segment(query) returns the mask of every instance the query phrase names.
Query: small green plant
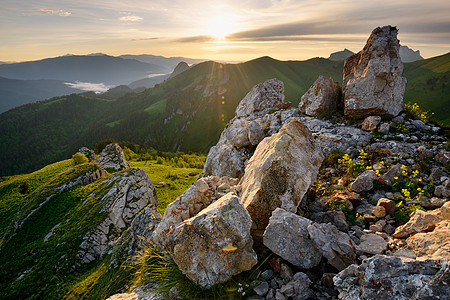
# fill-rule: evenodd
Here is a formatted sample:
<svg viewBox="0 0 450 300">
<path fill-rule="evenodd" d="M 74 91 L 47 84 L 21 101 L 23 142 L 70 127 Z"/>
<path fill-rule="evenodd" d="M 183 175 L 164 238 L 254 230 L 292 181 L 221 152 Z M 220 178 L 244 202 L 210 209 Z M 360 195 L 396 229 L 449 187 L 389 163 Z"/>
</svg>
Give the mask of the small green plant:
<svg viewBox="0 0 450 300">
<path fill-rule="evenodd" d="M 411 127 L 407 126 L 405 122 L 401 122 L 393 123 L 391 121 L 390 126 L 390 132 L 395 133 L 408 133 L 408 131 L 410 128 Z"/>
<path fill-rule="evenodd" d="M 422 207 L 416 204 L 412 204 L 414 205 L 406 206 L 405 206 L 400 209 L 394 214 L 394 218 L 396 219 L 398 223 L 403 224 L 409 221 L 411 213 L 415 211 L 416 210 L 424 210 Z M 397 204 L 397 207 L 400 207 L 402 205 L 402 201 Z"/>
<path fill-rule="evenodd" d="M 267 133 L 270 129 L 270 123 L 264 123 L 263 128 L 265 133 Z"/>
<path fill-rule="evenodd" d="M 83 154 L 79 152 L 78 152 L 71 156 L 73 160 L 75 165 L 78 165 L 89 162 L 88 158 Z"/>
<path fill-rule="evenodd" d="M 342 159 L 343 155 L 343 153 L 338 150 L 332 150 L 325 158 L 323 162 L 322 163 L 322 167 L 332 167 L 338 164 L 340 159 Z"/>
<path fill-rule="evenodd" d="M 404 104 L 404 111 L 406 112 L 407 116 L 411 118 L 420 120 L 425 123 L 429 123 L 428 122 L 430 118 L 434 113 L 430 113 L 422 110 L 417 103 L 413 103 L 409 102 Z"/>
<path fill-rule="evenodd" d="M 408 201 L 416 200 L 420 199 L 420 196 L 429 193 L 429 190 L 433 189 L 433 186 L 427 187 L 425 191 L 419 187 L 419 183 L 425 179 L 418 175 L 421 173 L 417 170 L 415 170 L 410 173 L 408 172 L 408 168 L 404 165 L 403 165 L 400 167 L 402 171 L 403 179 L 401 179 L 398 177 L 394 177 L 394 182 L 392 185 L 392 191 L 396 192 L 400 191 L 403 195 L 405 197 L 405 201 L 410 202 Z"/>
<path fill-rule="evenodd" d="M 318 116 L 320 119 L 327 120 L 332 120 L 335 115 L 336 111 L 327 109 L 320 111 Z"/>
<path fill-rule="evenodd" d="M 356 161 L 353 160 L 348 154 L 344 154 L 342 158 L 343 159 L 338 159 L 338 162 L 342 164 L 346 164 L 347 168 L 347 173 L 351 176 L 356 177 L 368 168 L 368 161 L 367 159 L 368 153 L 363 150 L 365 149 L 361 149 L 360 151 L 359 149 L 359 155 Z"/>
</svg>

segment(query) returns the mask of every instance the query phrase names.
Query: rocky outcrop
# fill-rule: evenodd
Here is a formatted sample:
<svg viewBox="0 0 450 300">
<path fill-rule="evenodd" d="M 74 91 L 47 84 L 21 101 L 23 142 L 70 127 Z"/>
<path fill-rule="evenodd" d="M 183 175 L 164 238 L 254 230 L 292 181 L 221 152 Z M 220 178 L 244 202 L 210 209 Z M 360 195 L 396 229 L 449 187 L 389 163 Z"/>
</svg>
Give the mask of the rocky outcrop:
<svg viewBox="0 0 450 300">
<path fill-rule="evenodd" d="M 101 212 L 105 214 L 106 218 L 97 226 L 83 237 L 83 241 L 80 246 L 80 250 L 77 255 L 81 263 L 87 263 L 96 259 L 105 254 L 115 239 L 119 238 L 123 230 L 130 226 L 135 217 L 147 206 L 153 207 L 153 212 L 157 219 L 159 214 L 156 210 L 157 200 L 154 186 L 149 177 L 142 170 L 130 169 L 122 172 L 116 173 L 111 177 L 105 180 L 104 184 L 108 186 L 109 190 L 99 201 L 103 206 Z"/>
<path fill-rule="evenodd" d="M 168 205 L 165 211 L 163 219 L 152 235 L 152 240 L 159 248 L 171 251 L 173 250 L 175 236 L 173 234 L 176 227 L 184 221 L 193 217 L 202 210 L 206 208 L 222 196 L 231 191 L 235 191 L 235 187 L 238 183 L 238 180 L 233 178 L 225 177 L 220 178 L 216 176 L 209 176 L 198 179 L 193 185 L 174 201 Z"/>
<path fill-rule="evenodd" d="M 405 238 L 411 235 L 413 235 L 422 231 L 429 231 L 433 230 L 436 224 L 443 220 L 442 216 L 436 211 L 432 212 L 426 212 L 422 210 L 417 210 L 412 213 L 409 221 L 405 224 L 397 228 L 394 234 L 394 237 L 399 238 Z M 447 203 L 450 204 L 450 202 Z"/>
<path fill-rule="evenodd" d="M 299 105 L 299 110 L 307 115 L 312 116 L 317 116 L 323 111 L 335 111 L 340 104 L 342 96 L 342 90 L 338 83 L 334 82 L 332 78 L 326 78 L 323 76 L 319 76 L 319 77 L 306 93 L 301 97 L 301 101 Z"/>
<path fill-rule="evenodd" d="M 406 258 L 402 258 L 390 256 L 378 255 L 365 260 L 360 266 L 352 265 L 347 268 L 334 277 L 333 281 L 339 292 L 339 299 L 347 300 L 376 299 L 397 299 L 401 300 L 420 299 L 447 299 L 450 292 L 450 286 L 448 283 L 450 268 L 449 262 L 444 260 L 437 260 L 417 261 Z"/>
<path fill-rule="evenodd" d="M 229 122 L 229 126 L 223 131 L 217 145 L 212 147 L 209 152 L 205 163 L 204 172 L 207 175 L 238 177 L 242 177 L 245 167 L 244 162 L 251 154 L 246 148 L 246 146 L 256 145 L 263 139 L 270 124 L 269 112 L 279 110 L 284 104 L 284 86 L 282 82 L 276 79 L 270 79 L 261 84 L 255 85 L 240 103 L 236 109 L 236 116 Z"/>
<path fill-rule="evenodd" d="M 308 226 L 312 224 L 312 221 L 280 208 L 276 208 L 273 212 L 268 225 L 264 233 L 263 241 L 264 245 L 278 255 L 292 264 L 303 269 L 309 269 L 315 267 L 320 263 L 322 256 L 315 247 L 309 237 Z"/>
<path fill-rule="evenodd" d="M 250 234 L 251 218 L 238 197 L 230 192 L 190 219 L 186 220 L 176 228 L 176 237 L 173 252 L 173 258 L 182 272 L 201 287 L 208 288 L 216 283 L 227 281 L 234 275 L 252 268 L 257 262 L 257 256 L 252 248 L 253 242 Z"/>
<path fill-rule="evenodd" d="M 358 118 L 363 118 L 370 115 L 378 115 L 384 117 L 393 117 L 399 114 L 403 107 L 403 96 L 406 84 L 406 79 L 402 77 L 403 67 L 399 54 L 399 42 L 397 38 L 397 31 L 396 27 L 386 26 L 374 29 L 363 50 L 347 59 L 344 67 L 343 84 L 345 115 L 349 117 Z"/>
<path fill-rule="evenodd" d="M 99 165 L 108 171 L 112 171 L 112 172 L 126 169 L 131 167 L 126 160 L 122 148 L 117 144 L 108 144 L 102 151 L 96 161 L 98 165 Z"/>
<path fill-rule="evenodd" d="M 279 207 L 291 212 L 295 212 L 310 185 L 314 182 L 323 159 L 323 155 L 312 138 L 311 133 L 303 124 L 297 121 L 292 121 L 282 127 L 279 132 L 263 140 L 256 149 L 245 170 L 245 174 L 238 187 L 241 199 L 252 218 L 252 235 L 257 243 L 262 243 L 262 235 L 268 224 L 272 211 Z"/>
<path fill-rule="evenodd" d="M 78 152 L 84 155 L 88 158 L 89 161 L 94 161 L 96 157 L 95 152 L 92 150 L 86 147 L 83 147 L 79 149 Z"/>
</svg>

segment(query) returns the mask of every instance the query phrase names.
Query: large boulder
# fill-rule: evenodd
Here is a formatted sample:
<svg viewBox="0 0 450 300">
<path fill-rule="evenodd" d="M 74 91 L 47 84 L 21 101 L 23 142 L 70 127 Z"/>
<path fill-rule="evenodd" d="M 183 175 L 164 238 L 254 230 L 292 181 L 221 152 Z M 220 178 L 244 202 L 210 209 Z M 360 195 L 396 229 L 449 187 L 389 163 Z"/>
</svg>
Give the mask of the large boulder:
<svg viewBox="0 0 450 300">
<path fill-rule="evenodd" d="M 285 105 L 284 100 L 284 83 L 276 79 L 269 79 L 263 83 L 255 85 L 249 93 L 245 96 L 236 109 L 236 116 L 229 122 L 229 126 L 223 131 L 217 144 L 211 148 L 208 154 L 204 169 L 205 175 L 225 176 L 234 177 L 240 177 L 244 174 L 245 160 L 252 155 L 246 148 L 248 146 L 255 146 L 264 138 L 267 130 L 275 117 L 269 113 L 279 110 Z"/>
<path fill-rule="evenodd" d="M 228 192 L 234 190 L 234 186 L 238 183 L 237 179 L 227 177 L 207 176 L 199 179 L 177 199 L 168 205 L 164 213 L 164 216 L 160 223 L 152 235 L 152 240 L 159 248 L 171 251 L 173 250 L 175 236 L 173 234 L 176 227 L 184 221 L 193 217 L 212 203 Z"/>
<path fill-rule="evenodd" d="M 450 286 L 448 283 L 450 268 L 450 263 L 445 260 L 436 260 L 418 261 L 407 258 L 381 255 L 377 255 L 365 260 L 360 266 L 352 265 L 345 269 L 335 276 L 333 280 L 335 285 L 339 292 L 339 299 L 345 300 L 394 299 L 402 300 L 419 299 L 449 299 L 450 291 Z"/>
<path fill-rule="evenodd" d="M 292 264 L 303 269 L 309 269 L 315 267 L 320 263 L 322 256 L 315 247 L 309 237 L 307 227 L 313 223 L 312 221 L 280 208 L 277 208 L 272 214 L 268 225 L 264 233 L 263 241 L 264 245 L 278 255 Z"/>
<path fill-rule="evenodd" d="M 343 270 L 350 265 L 356 262 L 355 247 L 349 235 L 338 230 L 336 226 L 330 224 L 318 223 L 313 223 L 307 227 L 310 237 L 314 245 L 318 250 L 328 261 L 332 266 L 339 270 Z"/>
<path fill-rule="evenodd" d="M 252 218 L 252 234 L 256 243 L 261 244 L 264 231 L 268 224 L 272 211 L 279 207 L 295 213 L 304 195 L 317 176 L 323 157 L 321 150 L 315 143 L 309 130 L 299 121 L 292 121 L 282 127 L 278 133 L 266 138 L 259 144 L 245 169 L 245 173 L 238 187 L 242 201 Z"/>
<path fill-rule="evenodd" d="M 310 116 L 317 116 L 323 111 L 329 110 L 332 111 L 336 111 L 339 104 L 340 104 L 342 96 L 342 90 L 338 83 L 331 78 L 327 78 L 323 76 L 319 76 L 319 77 L 306 93 L 301 97 L 301 101 L 299 105 L 299 110 L 304 113 Z"/>
<path fill-rule="evenodd" d="M 102 151 L 96 161 L 98 165 L 99 165 L 108 171 L 113 171 L 111 172 L 122 170 L 130 167 L 129 163 L 126 161 L 125 156 L 122 149 L 118 144 L 113 143 L 107 145 Z"/>
<path fill-rule="evenodd" d="M 257 257 L 252 247 L 253 241 L 250 234 L 251 218 L 238 197 L 231 192 L 221 198 L 193 217 L 180 224 L 176 229 L 176 238 L 173 253 L 174 260 L 182 272 L 201 287 L 208 288 L 216 283 L 227 281 L 234 275 L 252 268 L 257 262 Z"/>
<path fill-rule="evenodd" d="M 384 117 L 394 117 L 403 109 L 403 96 L 406 84 L 406 79 L 401 76 L 403 71 L 403 65 L 399 55 L 399 42 L 397 38 L 397 27 L 385 26 L 374 29 L 365 46 L 361 51 L 347 59 L 344 66 L 343 87 L 345 114 L 346 116 L 356 118 L 363 118 L 370 115 L 378 115 Z"/>
<path fill-rule="evenodd" d="M 116 173 L 104 182 L 108 186 L 109 190 L 98 202 L 103 204 L 102 211 L 106 214 L 106 218 L 97 226 L 83 237 L 83 241 L 80 246 L 80 249 L 77 255 L 81 263 L 88 263 L 104 255 L 116 239 L 119 238 L 123 230 L 130 226 L 135 218 L 139 214 L 147 207 L 147 215 L 153 220 L 159 221 L 161 215 L 156 211 L 157 199 L 155 189 L 153 184 L 148 176 L 144 171 L 135 169 L 128 170 Z M 143 214 L 140 218 L 146 218 Z M 144 228 L 143 232 L 148 228 Z"/>
</svg>

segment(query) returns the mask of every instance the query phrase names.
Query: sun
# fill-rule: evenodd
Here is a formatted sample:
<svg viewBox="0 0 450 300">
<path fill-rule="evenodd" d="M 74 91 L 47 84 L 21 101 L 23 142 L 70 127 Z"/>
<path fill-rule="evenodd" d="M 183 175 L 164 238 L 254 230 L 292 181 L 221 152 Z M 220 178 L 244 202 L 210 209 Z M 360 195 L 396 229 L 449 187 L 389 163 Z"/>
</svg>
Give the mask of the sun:
<svg viewBox="0 0 450 300">
<path fill-rule="evenodd" d="M 235 26 L 234 22 L 223 15 L 219 15 L 219 16 L 212 17 L 206 22 L 205 26 L 206 30 L 206 34 L 211 36 L 217 39 L 218 40 L 224 40 L 227 35 L 235 31 L 234 24 Z"/>
</svg>

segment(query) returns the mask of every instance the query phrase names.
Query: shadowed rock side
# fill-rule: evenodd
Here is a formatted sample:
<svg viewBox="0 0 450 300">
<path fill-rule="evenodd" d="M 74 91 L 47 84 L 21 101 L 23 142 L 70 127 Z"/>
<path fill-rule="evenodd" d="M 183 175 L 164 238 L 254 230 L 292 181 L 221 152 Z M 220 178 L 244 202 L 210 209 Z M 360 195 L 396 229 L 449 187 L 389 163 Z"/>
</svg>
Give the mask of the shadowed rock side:
<svg viewBox="0 0 450 300">
<path fill-rule="evenodd" d="M 345 108 L 344 112 L 346 116 L 356 118 L 363 118 L 370 115 L 378 115 L 384 117 L 394 117 L 399 114 L 403 107 L 403 96 L 406 85 L 406 79 L 401 77 L 403 70 L 403 64 L 399 55 L 399 42 L 397 38 L 397 28 L 389 26 L 374 29 L 365 46 L 361 51 L 347 59 L 344 66 L 343 83 L 344 104 Z"/>
<path fill-rule="evenodd" d="M 339 105 L 341 107 L 342 90 L 338 82 L 334 82 L 331 78 L 326 78 L 323 76 L 319 76 L 319 77 L 306 93 L 301 97 L 301 101 L 299 104 L 299 110 L 307 115 L 312 116 L 319 116 L 320 113 L 324 111 L 336 111 Z"/>
</svg>

